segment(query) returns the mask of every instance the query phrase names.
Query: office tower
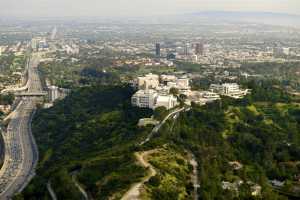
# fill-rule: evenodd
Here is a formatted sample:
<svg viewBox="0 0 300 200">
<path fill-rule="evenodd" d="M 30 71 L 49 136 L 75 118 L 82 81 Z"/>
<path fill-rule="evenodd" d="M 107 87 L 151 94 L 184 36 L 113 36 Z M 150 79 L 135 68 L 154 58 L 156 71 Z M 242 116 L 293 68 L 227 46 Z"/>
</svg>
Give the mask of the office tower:
<svg viewBox="0 0 300 200">
<path fill-rule="evenodd" d="M 55 26 L 54 29 L 52 31 L 50 39 L 53 40 L 56 38 L 57 30 L 57 29 Z"/>
<path fill-rule="evenodd" d="M 161 55 L 161 48 L 160 43 L 156 43 L 156 57 L 160 57 Z"/>
<path fill-rule="evenodd" d="M 204 53 L 204 45 L 201 43 L 197 43 L 195 49 L 195 54 L 198 55 L 203 55 Z"/>
<path fill-rule="evenodd" d="M 38 49 L 38 39 L 37 38 L 33 38 L 31 41 L 31 47 L 34 51 Z"/>
<path fill-rule="evenodd" d="M 189 44 L 186 44 L 184 48 L 184 55 L 187 56 L 189 55 Z"/>
</svg>

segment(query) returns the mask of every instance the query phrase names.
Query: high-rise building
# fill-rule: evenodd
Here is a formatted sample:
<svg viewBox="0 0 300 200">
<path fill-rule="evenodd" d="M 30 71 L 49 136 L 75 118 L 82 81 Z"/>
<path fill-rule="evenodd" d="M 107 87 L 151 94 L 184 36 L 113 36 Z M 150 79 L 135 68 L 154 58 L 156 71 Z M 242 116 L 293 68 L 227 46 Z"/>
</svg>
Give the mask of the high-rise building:
<svg viewBox="0 0 300 200">
<path fill-rule="evenodd" d="M 187 56 L 189 55 L 189 45 L 187 43 L 184 48 L 184 55 Z"/>
<path fill-rule="evenodd" d="M 160 43 L 156 43 L 155 48 L 156 46 L 156 57 L 160 57 L 161 55 L 161 47 Z"/>
<path fill-rule="evenodd" d="M 31 47 L 34 51 L 38 49 L 38 40 L 39 39 L 33 38 L 31 42 Z"/>
<path fill-rule="evenodd" d="M 56 38 L 57 30 L 57 29 L 55 26 L 54 29 L 52 31 L 50 39 L 53 40 Z"/>
<path fill-rule="evenodd" d="M 198 55 L 203 55 L 204 53 L 204 45 L 201 43 L 197 43 L 195 49 L 195 54 Z"/>
</svg>

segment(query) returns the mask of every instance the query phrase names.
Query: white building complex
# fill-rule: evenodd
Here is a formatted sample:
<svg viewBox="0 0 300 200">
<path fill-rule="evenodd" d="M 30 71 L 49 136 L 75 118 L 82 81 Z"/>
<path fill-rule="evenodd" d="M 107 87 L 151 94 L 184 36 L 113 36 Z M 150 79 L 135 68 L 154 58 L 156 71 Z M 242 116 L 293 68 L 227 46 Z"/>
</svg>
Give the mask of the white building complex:
<svg viewBox="0 0 300 200">
<path fill-rule="evenodd" d="M 132 105 L 135 106 L 142 108 L 147 108 L 154 109 L 161 106 L 167 108 L 165 109 L 170 109 L 178 105 L 177 98 L 172 95 L 163 95 L 158 93 L 157 91 L 151 89 L 149 90 L 140 90 L 138 91 L 132 96 L 131 101 Z"/>
<path fill-rule="evenodd" d="M 208 91 L 190 91 L 186 94 L 187 96 L 187 98 L 185 103 L 188 105 L 191 105 L 192 101 L 193 102 L 197 104 L 204 105 L 211 102 L 222 99 L 219 97 L 221 96 L 216 93 Z"/>
<path fill-rule="evenodd" d="M 150 89 L 159 90 L 169 90 L 172 88 L 176 88 L 180 91 L 186 91 L 190 89 L 189 80 L 188 78 L 177 78 L 176 76 L 172 75 L 163 75 L 159 76 L 154 74 L 149 73 L 151 74 L 148 74 L 143 77 L 138 77 L 136 81 L 136 83 L 138 87 L 138 89 L 142 89 L 146 90 Z"/>
<path fill-rule="evenodd" d="M 182 91 L 190 90 L 189 79 L 187 78 L 180 78 L 176 80 L 176 88 Z"/>
<path fill-rule="evenodd" d="M 150 73 L 143 77 L 138 77 L 137 82 L 139 90 L 140 89 L 156 89 L 159 85 L 159 77 L 158 75 L 152 74 Z"/>
<path fill-rule="evenodd" d="M 173 75 L 161 75 L 160 77 L 161 81 L 165 83 L 170 82 L 175 82 L 177 79 L 177 77 Z"/>
<path fill-rule="evenodd" d="M 246 90 L 240 89 L 240 86 L 238 84 L 234 83 L 225 83 L 223 84 L 211 84 L 210 86 L 210 90 L 213 92 L 215 92 L 221 95 L 227 96 L 238 99 L 238 98 L 242 98 L 249 93 L 248 92 L 247 88 Z"/>
<path fill-rule="evenodd" d="M 216 93 L 207 91 L 203 93 L 203 98 L 204 98 L 206 102 L 204 103 L 208 102 L 210 102 L 214 101 L 219 100 L 221 99 L 219 95 Z"/>
<path fill-rule="evenodd" d="M 249 93 L 248 89 L 244 90 L 236 83 L 211 84 L 209 91 L 192 91 L 190 85 L 190 80 L 184 76 L 178 77 L 174 75 L 158 75 L 150 73 L 142 77 L 138 77 L 134 82 L 134 85 L 139 89 L 132 97 L 131 101 L 132 105 L 137 107 L 154 109 L 161 106 L 167 109 L 171 109 L 179 104 L 177 99 L 178 98 L 169 93 L 172 88 L 177 89 L 179 94 L 183 94 L 187 97 L 185 101 L 186 105 L 191 105 L 192 102 L 202 105 L 221 99 L 220 95 L 221 96 L 227 96 L 238 99 L 243 97 Z"/>
<path fill-rule="evenodd" d="M 70 45 L 66 44 L 68 45 L 66 45 L 62 48 L 64 48 L 64 51 L 66 51 L 66 53 L 70 55 L 74 54 L 78 54 L 79 52 L 79 47 L 78 46 L 74 44 Z"/>
<path fill-rule="evenodd" d="M 164 107 L 169 110 L 178 105 L 178 102 L 176 97 L 172 95 L 159 95 L 156 100 L 155 108 L 156 107 Z"/>
<path fill-rule="evenodd" d="M 138 91 L 132 96 L 131 101 L 132 105 L 135 106 L 143 108 L 149 108 L 154 109 L 155 105 L 156 97 L 157 99 L 158 94 L 155 90 L 151 90 L 152 89 L 148 90 L 140 90 Z"/>
</svg>

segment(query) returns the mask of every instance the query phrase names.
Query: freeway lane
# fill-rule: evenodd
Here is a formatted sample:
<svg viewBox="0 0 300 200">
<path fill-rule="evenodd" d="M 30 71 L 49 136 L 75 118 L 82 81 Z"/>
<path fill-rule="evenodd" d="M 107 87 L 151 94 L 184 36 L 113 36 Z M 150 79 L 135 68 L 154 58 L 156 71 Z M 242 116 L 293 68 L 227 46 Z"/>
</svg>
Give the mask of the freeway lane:
<svg viewBox="0 0 300 200">
<path fill-rule="evenodd" d="M 32 112 L 34 108 L 34 103 L 27 100 L 23 100 L 17 110 L 16 115 L 11 121 L 8 126 L 8 130 L 5 134 L 5 141 L 7 145 L 5 147 L 5 159 L 3 167 L 3 174 L 1 174 L 0 185 L 1 199 L 6 199 L 18 191 L 26 181 L 31 172 L 34 160 L 33 155 L 33 148 L 31 148 L 31 143 L 30 134 L 28 134 L 30 117 Z"/>
<path fill-rule="evenodd" d="M 27 96 L 23 97 L 16 109 L 12 118 L 8 125 L 6 132 L 2 133 L 5 146 L 5 154 L 4 163 L 0 171 L 0 199 L 10 199 L 15 194 L 22 191 L 26 186 L 34 175 L 35 173 L 35 169 L 38 159 L 38 154 L 35 142 L 31 132 L 31 120 L 37 103 L 41 97 Z M 39 60 L 39 55 L 34 54 L 30 62 L 28 73 L 28 93 L 35 93 L 42 92 L 41 82 L 38 74 L 37 67 Z"/>
</svg>

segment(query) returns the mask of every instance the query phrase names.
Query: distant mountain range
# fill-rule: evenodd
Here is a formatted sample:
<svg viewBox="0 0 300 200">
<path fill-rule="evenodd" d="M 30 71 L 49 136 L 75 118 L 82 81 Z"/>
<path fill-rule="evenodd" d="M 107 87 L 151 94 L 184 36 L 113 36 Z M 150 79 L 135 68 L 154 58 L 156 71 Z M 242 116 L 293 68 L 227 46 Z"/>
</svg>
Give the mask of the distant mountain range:
<svg viewBox="0 0 300 200">
<path fill-rule="evenodd" d="M 279 13 L 265 12 L 254 12 L 222 11 L 205 11 L 201 12 L 198 12 L 190 14 L 187 14 L 186 17 L 199 18 L 197 19 L 221 21 L 240 22 L 259 23 L 261 24 L 280 25 L 284 25 L 291 26 L 300 27 L 300 15 L 292 14 Z"/>
<path fill-rule="evenodd" d="M 125 22 L 137 23 L 160 24 L 212 24 L 221 25 L 225 23 L 235 24 L 244 23 L 264 24 L 268 25 L 283 26 L 287 26 L 291 27 L 300 28 L 300 15 L 294 14 L 279 13 L 265 12 L 252 12 L 230 11 L 199 11 L 201 12 L 187 13 L 180 13 L 169 15 L 150 16 L 144 17 L 126 19 Z M 124 22 L 124 19 L 119 20 Z"/>
<path fill-rule="evenodd" d="M 186 24 L 190 23 L 201 24 L 215 24 L 234 23 L 247 23 L 264 24 L 271 25 L 286 26 L 300 28 L 300 14 L 272 13 L 274 12 L 253 12 L 231 11 L 198 11 L 200 12 L 188 13 L 180 13 L 168 15 L 160 15 L 133 17 L 124 18 L 124 17 L 97 17 L 54 17 L 33 19 L 29 18 L 23 18 L 1 17 L 0 13 L 0 24 L 7 23 L 11 23 L 15 21 L 70 21 L 83 22 L 90 21 L 102 23 L 123 23 L 162 24 Z"/>
</svg>

